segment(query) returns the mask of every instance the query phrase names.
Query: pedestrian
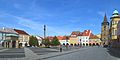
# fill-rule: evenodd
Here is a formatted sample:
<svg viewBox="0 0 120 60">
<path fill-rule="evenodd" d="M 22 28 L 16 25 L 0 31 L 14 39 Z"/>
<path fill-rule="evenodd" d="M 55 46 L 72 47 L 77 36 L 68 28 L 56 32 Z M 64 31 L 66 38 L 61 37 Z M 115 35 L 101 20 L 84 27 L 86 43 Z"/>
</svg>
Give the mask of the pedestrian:
<svg viewBox="0 0 120 60">
<path fill-rule="evenodd" d="M 62 45 L 59 45 L 60 52 L 62 52 Z"/>
<path fill-rule="evenodd" d="M 60 52 L 62 52 L 62 47 L 60 47 Z"/>
</svg>

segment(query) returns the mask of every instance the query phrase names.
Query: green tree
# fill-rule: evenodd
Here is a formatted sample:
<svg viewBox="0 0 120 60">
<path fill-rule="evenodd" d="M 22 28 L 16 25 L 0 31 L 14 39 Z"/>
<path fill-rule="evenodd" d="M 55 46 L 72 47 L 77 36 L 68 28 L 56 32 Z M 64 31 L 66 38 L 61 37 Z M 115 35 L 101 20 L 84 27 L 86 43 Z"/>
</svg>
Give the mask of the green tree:
<svg viewBox="0 0 120 60">
<path fill-rule="evenodd" d="M 51 45 L 55 46 L 60 45 L 60 43 L 57 37 L 55 36 L 51 42 Z"/>
<path fill-rule="evenodd" d="M 36 37 L 32 36 L 30 36 L 29 45 L 32 46 L 39 46 L 38 41 L 38 39 Z"/>
<path fill-rule="evenodd" d="M 42 43 L 46 46 L 44 47 L 49 47 L 50 43 L 49 38 L 44 38 L 46 39 L 43 39 Z"/>
</svg>

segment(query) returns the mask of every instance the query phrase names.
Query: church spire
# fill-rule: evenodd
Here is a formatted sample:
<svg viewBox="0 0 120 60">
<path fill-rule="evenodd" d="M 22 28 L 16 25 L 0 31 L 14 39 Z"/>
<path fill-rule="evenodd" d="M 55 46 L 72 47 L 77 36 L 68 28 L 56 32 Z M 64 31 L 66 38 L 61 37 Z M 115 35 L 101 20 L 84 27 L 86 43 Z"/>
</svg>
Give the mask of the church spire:
<svg viewBox="0 0 120 60">
<path fill-rule="evenodd" d="M 107 17 L 105 13 L 104 20 L 103 22 L 108 22 L 107 19 Z"/>
</svg>

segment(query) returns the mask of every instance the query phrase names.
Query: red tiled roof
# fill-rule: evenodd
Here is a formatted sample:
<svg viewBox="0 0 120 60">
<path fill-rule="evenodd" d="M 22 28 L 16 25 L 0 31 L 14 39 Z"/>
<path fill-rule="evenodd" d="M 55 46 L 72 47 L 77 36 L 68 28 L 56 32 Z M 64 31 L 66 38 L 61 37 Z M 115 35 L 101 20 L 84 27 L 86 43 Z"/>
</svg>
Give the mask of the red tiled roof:
<svg viewBox="0 0 120 60">
<path fill-rule="evenodd" d="M 55 37 L 51 36 L 46 37 L 50 40 L 54 40 L 52 39 Z"/>
<path fill-rule="evenodd" d="M 22 30 L 14 29 L 14 32 L 15 30 L 18 34 L 29 35 L 29 34 Z"/>
<path fill-rule="evenodd" d="M 76 31 L 74 31 L 70 34 L 72 35 L 81 36 L 90 36 L 91 32 L 91 30 L 84 30 L 84 32 Z M 71 37 L 72 37 L 73 36 L 71 36 Z"/>
<path fill-rule="evenodd" d="M 57 36 L 58 40 L 62 40 L 63 38 L 63 36 Z"/>
<path fill-rule="evenodd" d="M 70 38 L 67 36 L 57 36 L 58 40 L 66 40 Z"/>
<path fill-rule="evenodd" d="M 90 36 L 91 32 L 91 30 L 85 30 L 82 34 L 82 36 Z"/>
<path fill-rule="evenodd" d="M 69 36 L 63 36 L 63 39 L 61 40 L 68 40 L 69 38 Z"/>
<path fill-rule="evenodd" d="M 77 36 L 81 35 L 81 32 L 79 31 L 74 31 L 70 34 L 72 35 L 76 35 Z"/>
<path fill-rule="evenodd" d="M 97 39 L 100 38 L 95 35 L 91 33 L 90 38 L 91 39 Z"/>
</svg>

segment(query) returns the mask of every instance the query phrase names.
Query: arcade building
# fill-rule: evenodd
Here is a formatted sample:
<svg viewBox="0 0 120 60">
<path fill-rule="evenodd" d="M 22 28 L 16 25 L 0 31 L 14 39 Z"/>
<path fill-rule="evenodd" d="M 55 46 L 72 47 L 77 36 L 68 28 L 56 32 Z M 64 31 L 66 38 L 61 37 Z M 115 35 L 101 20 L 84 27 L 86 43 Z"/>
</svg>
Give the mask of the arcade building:
<svg viewBox="0 0 120 60">
<path fill-rule="evenodd" d="M 0 43 L 4 48 L 20 48 L 25 46 L 25 43 L 27 43 L 28 44 L 29 41 L 29 35 L 26 32 L 23 32 L 22 30 L 19 30 L 19 31 L 11 28 L 0 28 Z M 25 35 L 24 33 L 26 33 Z M 22 33 L 20 34 L 20 33 Z M 22 31 L 22 32 L 21 31 Z"/>
</svg>

